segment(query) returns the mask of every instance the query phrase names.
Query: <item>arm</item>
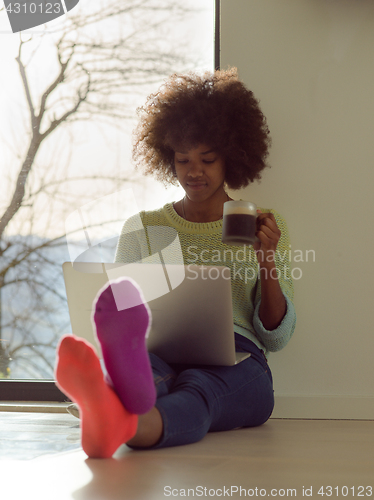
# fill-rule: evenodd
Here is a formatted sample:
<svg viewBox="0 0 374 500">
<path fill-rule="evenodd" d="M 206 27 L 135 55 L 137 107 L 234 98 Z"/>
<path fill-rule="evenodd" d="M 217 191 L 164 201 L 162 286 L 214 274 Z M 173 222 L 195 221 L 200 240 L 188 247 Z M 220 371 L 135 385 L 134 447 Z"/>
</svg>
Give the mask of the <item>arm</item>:
<svg viewBox="0 0 374 500">
<path fill-rule="evenodd" d="M 253 246 L 257 253 L 257 258 L 260 268 L 258 284 L 255 301 L 255 310 L 253 320 L 253 325 L 257 336 L 268 351 L 275 352 L 283 349 L 293 335 L 296 323 L 296 315 L 293 303 L 293 283 L 291 271 L 290 243 L 286 221 L 272 209 L 271 213 L 262 214 L 259 211 L 257 236 L 260 240 Z M 278 323 L 274 329 L 268 329 L 267 326 L 271 327 Z M 265 287 L 264 294 L 261 288 Z M 282 293 L 283 297 L 278 293 Z"/>
<path fill-rule="evenodd" d="M 261 302 L 259 310 L 259 317 L 264 327 L 268 330 L 274 330 L 279 326 L 287 311 L 286 300 L 280 287 L 278 279 L 274 279 L 266 275 L 266 270 L 261 269 L 260 273 L 261 279 Z"/>
<path fill-rule="evenodd" d="M 260 268 L 261 292 L 261 302 L 259 310 L 259 317 L 263 325 L 266 330 L 274 330 L 279 326 L 287 311 L 287 306 L 285 298 L 279 283 L 275 259 L 278 242 L 281 236 L 281 232 L 278 227 L 273 213 L 263 213 L 259 210 L 257 221 L 258 230 L 256 234 L 259 241 L 254 244 L 254 248 L 256 252 L 257 258 Z"/>
</svg>

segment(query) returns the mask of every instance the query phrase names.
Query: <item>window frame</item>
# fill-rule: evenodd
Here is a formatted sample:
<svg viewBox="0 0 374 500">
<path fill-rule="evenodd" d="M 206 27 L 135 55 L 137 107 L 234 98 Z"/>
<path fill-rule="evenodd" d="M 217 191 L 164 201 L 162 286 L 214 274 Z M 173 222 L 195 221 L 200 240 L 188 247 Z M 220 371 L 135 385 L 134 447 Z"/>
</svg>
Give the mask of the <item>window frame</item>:
<svg viewBox="0 0 374 500">
<path fill-rule="evenodd" d="M 57 402 L 61 403 L 70 401 L 57 387 L 54 380 L 35 380 L 37 379 L 19 380 L 16 379 L 10 380 L 5 379 L 0 381 L 0 402 L 30 401 Z"/>
<path fill-rule="evenodd" d="M 24 379 L 20 380 L 14 379 L 0 379 L 0 402 L 12 402 L 21 401 L 28 402 L 32 401 L 47 402 L 70 402 L 67 396 L 60 391 L 56 385 L 54 380 L 38 379 Z M 220 69 L 220 0 L 214 0 L 214 65 L 215 69 Z"/>
</svg>

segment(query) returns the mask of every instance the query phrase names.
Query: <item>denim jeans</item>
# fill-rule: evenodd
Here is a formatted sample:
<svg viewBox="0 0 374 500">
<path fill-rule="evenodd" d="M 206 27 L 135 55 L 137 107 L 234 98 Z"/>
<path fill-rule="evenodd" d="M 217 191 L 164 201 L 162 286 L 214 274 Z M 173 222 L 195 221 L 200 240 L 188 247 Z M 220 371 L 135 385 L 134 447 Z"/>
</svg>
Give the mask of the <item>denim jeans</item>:
<svg viewBox="0 0 374 500">
<path fill-rule="evenodd" d="M 236 350 L 242 352 L 251 352 L 251 356 L 238 364 L 230 367 L 220 366 L 199 366 L 169 365 L 155 355 L 150 354 L 150 358 L 157 390 L 157 399 L 156 406 L 162 417 L 164 430 L 161 439 L 153 448 L 169 447 L 191 443 L 201 440 L 207 432 L 231 430 L 240 427 L 250 427 L 260 425 L 267 421 L 273 411 L 274 401 L 272 378 L 271 372 L 263 352 L 252 342 L 241 335 L 235 334 Z"/>
</svg>

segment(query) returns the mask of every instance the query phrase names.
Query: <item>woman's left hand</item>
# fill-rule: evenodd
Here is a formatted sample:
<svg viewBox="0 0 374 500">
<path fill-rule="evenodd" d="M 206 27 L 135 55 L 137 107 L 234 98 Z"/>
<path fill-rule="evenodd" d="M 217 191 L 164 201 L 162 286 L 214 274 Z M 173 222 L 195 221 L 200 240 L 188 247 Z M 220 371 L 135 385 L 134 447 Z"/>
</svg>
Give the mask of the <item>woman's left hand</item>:
<svg viewBox="0 0 374 500">
<path fill-rule="evenodd" d="M 279 326 L 286 313 L 287 309 L 286 301 L 278 280 L 278 273 L 273 273 L 274 269 L 276 270 L 275 260 L 277 245 L 281 236 L 281 232 L 276 223 L 274 215 L 270 213 L 262 213 L 261 210 L 257 210 L 258 215 L 257 220 L 257 230 L 256 235 L 259 241 L 256 241 L 253 246 L 256 253 L 260 268 L 261 284 L 261 301 L 259 311 L 259 317 L 264 327 L 268 330 L 273 330 Z"/>
<path fill-rule="evenodd" d="M 269 268 L 275 266 L 275 258 L 277 246 L 281 235 L 281 232 L 277 225 L 274 215 L 271 213 L 264 213 L 260 210 L 257 210 L 258 215 L 257 220 L 257 228 L 256 237 L 259 239 L 253 245 L 255 251 L 257 256 L 257 259 L 261 268 L 265 267 Z"/>
</svg>

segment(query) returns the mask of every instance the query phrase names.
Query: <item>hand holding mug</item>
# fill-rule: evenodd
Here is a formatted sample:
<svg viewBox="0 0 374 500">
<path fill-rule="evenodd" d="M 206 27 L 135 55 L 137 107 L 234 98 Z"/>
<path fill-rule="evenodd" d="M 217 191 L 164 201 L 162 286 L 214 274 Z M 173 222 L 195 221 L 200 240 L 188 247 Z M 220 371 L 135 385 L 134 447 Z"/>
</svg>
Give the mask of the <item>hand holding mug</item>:
<svg viewBox="0 0 374 500">
<path fill-rule="evenodd" d="M 281 236 L 281 232 L 277 225 L 274 215 L 271 213 L 262 213 L 261 210 L 257 210 L 257 218 L 256 222 L 257 228 L 256 234 L 257 240 L 253 245 L 254 249 L 256 252 L 258 261 L 261 267 L 267 265 L 274 266 L 274 262 L 277 245 Z"/>
<path fill-rule="evenodd" d="M 253 203 L 245 201 L 229 201 L 224 203 L 223 218 L 222 242 L 229 245 L 253 245 L 255 251 L 260 265 L 271 263 L 274 265 L 274 261 L 277 245 L 281 235 L 274 216 L 272 213 L 263 213 Z"/>
</svg>

